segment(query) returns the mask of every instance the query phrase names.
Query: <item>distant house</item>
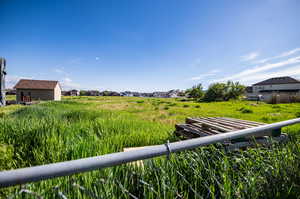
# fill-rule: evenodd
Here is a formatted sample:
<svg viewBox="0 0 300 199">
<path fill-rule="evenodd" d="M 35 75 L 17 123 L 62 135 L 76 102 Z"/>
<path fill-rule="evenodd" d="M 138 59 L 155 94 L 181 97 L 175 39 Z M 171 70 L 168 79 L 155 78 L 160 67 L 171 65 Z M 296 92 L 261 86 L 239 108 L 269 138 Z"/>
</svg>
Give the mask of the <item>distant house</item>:
<svg viewBox="0 0 300 199">
<path fill-rule="evenodd" d="M 246 94 L 248 99 L 251 100 L 260 100 L 264 101 L 268 103 L 281 103 L 300 102 L 300 80 L 298 80 L 294 78 L 286 76 L 287 77 L 277 77 L 268 79 L 257 83 L 252 85 L 251 87 L 247 87 L 246 90 Z"/>
<path fill-rule="evenodd" d="M 176 89 L 178 90 L 172 90 L 168 91 L 167 96 L 170 98 L 177 98 L 181 96 L 179 96 L 180 94 L 180 90 Z"/>
<path fill-rule="evenodd" d="M 78 90 L 77 90 L 73 89 L 75 90 L 66 91 L 62 91 L 62 95 L 65 96 L 79 96 L 80 95 L 80 91 Z"/>
<path fill-rule="evenodd" d="M 100 96 L 100 91 L 94 90 L 88 90 L 90 91 L 86 91 L 86 95 L 89 96 Z"/>
<path fill-rule="evenodd" d="M 12 89 L 6 89 L 6 95 L 16 95 L 16 90 Z"/>
<path fill-rule="evenodd" d="M 61 100 L 61 87 L 58 81 L 39 80 L 35 80 L 21 79 L 15 86 L 17 103 L 21 103 L 34 101 L 41 100 L 57 100 L 55 101 Z"/>
<path fill-rule="evenodd" d="M 121 91 L 120 96 L 130 97 L 133 97 L 135 95 L 130 91 L 124 91 L 126 92 L 122 92 Z"/>
<path fill-rule="evenodd" d="M 153 97 L 160 98 L 168 98 L 169 96 L 168 97 L 168 92 L 153 92 Z"/>
</svg>

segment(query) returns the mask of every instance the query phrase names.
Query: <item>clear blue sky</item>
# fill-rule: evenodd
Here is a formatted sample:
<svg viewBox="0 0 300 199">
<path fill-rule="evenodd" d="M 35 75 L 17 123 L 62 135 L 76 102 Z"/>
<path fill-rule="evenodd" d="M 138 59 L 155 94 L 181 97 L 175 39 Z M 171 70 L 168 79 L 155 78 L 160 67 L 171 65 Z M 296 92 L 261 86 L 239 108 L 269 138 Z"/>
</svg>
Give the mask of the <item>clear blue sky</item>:
<svg viewBox="0 0 300 199">
<path fill-rule="evenodd" d="M 0 56 L 6 57 L 8 65 L 8 71 L 7 82 L 10 87 L 20 78 L 48 79 L 59 80 L 65 88 L 98 89 L 103 90 L 107 89 L 119 91 L 125 90 L 144 91 L 179 89 L 184 89 L 201 82 L 206 86 L 215 81 L 225 81 L 229 79 L 248 84 L 273 76 L 284 75 L 300 76 L 300 0 L 219 0 L 211 1 L 189 0 L 50 0 L 0 0 L 0 25 L 1 29 L 0 46 Z"/>
</svg>

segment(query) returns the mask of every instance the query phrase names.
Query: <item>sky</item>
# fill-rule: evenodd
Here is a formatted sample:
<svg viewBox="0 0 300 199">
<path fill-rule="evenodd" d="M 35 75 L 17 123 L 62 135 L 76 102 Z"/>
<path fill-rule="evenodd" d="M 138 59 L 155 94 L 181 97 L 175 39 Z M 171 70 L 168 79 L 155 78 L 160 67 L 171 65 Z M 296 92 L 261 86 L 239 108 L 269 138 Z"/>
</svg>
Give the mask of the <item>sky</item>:
<svg viewBox="0 0 300 199">
<path fill-rule="evenodd" d="M 7 87 L 12 87 L 21 78 L 35 79 L 58 80 L 64 89 L 90 89 L 124 91 L 128 90 L 141 92 L 164 91 L 175 89 L 185 89 L 201 82 L 206 89 L 213 82 L 238 81 L 246 86 L 271 77 L 282 76 L 291 76 L 300 79 L 300 0 L 214 0 L 210 1 L 192 0 L 45 0 L 0 0 L 0 57 L 4 57 L 7 61 Z"/>
</svg>

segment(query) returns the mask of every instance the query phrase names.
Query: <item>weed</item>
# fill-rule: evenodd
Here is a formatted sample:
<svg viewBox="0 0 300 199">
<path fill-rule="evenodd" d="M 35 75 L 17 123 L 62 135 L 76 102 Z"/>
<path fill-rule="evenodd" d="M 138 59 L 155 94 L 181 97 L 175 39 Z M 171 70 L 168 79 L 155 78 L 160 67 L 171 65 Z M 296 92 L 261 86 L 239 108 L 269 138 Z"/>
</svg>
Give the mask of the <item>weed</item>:
<svg viewBox="0 0 300 199">
<path fill-rule="evenodd" d="M 245 107 L 243 107 L 237 110 L 241 111 L 240 112 L 245 114 L 249 113 L 253 113 L 253 110 Z"/>
<path fill-rule="evenodd" d="M 201 116 L 224 117 L 232 117 L 270 123 L 294 118 L 300 116 L 299 108 L 300 104 L 281 104 L 277 111 L 270 105 L 263 103 L 251 109 L 247 108 L 250 102 L 223 102 L 203 103 L 185 102 L 184 105 L 174 99 L 155 99 L 116 97 L 64 97 L 62 102 L 48 102 L 27 107 L 16 105 L 1 108 L 0 113 L 5 116 L 0 118 L 0 170 L 5 170 L 71 160 L 122 151 L 125 147 L 135 147 L 162 144 L 179 139 L 173 136 L 174 123 L 182 123 L 187 116 L 199 115 L 199 109 L 194 109 L 201 106 Z M 67 177 L 58 178 L 26 185 L 30 191 L 47 198 L 59 198 L 58 191 L 70 198 L 164 198 L 248 198 L 281 198 L 285 197 L 297 198 L 300 193 L 298 188 L 300 172 L 300 144 L 299 139 L 300 125 L 294 125 L 282 129 L 291 136 L 291 140 L 283 145 L 275 144 L 267 148 L 259 147 L 233 153 L 229 153 L 217 146 L 209 146 L 174 154 L 167 160 L 163 157 L 143 161 L 144 165 L 143 169 L 127 165 L 123 165 Z M 15 194 L 14 198 L 30 198 L 30 195 L 19 194 L 21 189 L 17 186 L 0 190 L 0 197 L 7 198 Z M 113 106 L 122 106 L 121 110 L 115 110 Z M 248 109 L 254 114 L 243 114 Z M 164 104 L 163 108 L 173 108 L 160 110 L 160 104 Z M 144 101 L 137 105 L 137 101 Z"/>
</svg>

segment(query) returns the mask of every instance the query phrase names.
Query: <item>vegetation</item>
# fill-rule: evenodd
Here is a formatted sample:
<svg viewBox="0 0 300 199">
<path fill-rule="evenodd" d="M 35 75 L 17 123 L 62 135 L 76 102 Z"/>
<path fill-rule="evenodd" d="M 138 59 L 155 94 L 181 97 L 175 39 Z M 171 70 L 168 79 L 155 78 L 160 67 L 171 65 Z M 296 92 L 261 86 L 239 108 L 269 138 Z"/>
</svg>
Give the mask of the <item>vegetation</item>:
<svg viewBox="0 0 300 199">
<path fill-rule="evenodd" d="M 215 83 L 211 85 L 205 94 L 204 99 L 204 101 L 210 102 L 213 101 L 223 101 L 234 100 L 238 99 L 243 95 L 245 91 L 245 87 L 237 82 L 228 81 L 225 85 L 225 83 Z"/>
<path fill-rule="evenodd" d="M 127 147 L 134 147 L 158 144 L 164 144 L 167 140 L 174 141 L 178 139 L 173 136 L 174 124 L 183 122 L 186 117 L 205 116 L 221 116 L 238 118 L 271 123 L 294 118 L 299 115 L 300 103 L 272 105 L 259 103 L 236 101 L 205 103 L 182 101 L 174 99 L 137 98 L 133 97 L 66 97 L 62 102 L 48 102 L 26 107 L 17 105 L 8 106 L 0 109 L 0 170 L 11 169 L 76 159 L 121 151 Z M 214 145 L 171 155 L 170 161 L 163 157 L 143 161 L 144 165 L 129 164 L 81 174 L 28 184 L 22 188 L 18 186 L 0 190 L 0 198 L 36 198 L 40 196 L 47 198 L 100 198 L 284 198 L 299 198 L 300 166 L 300 125 L 293 125 L 282 130 L 291 136 L 291 140 L 284 145 L 275 144 L 270 147 L 259 147 L 241 151 L 230 152 L 226 151 L 219 145 Z M 242 110 L 252 110 L 245 114 Z"/>
<path fill-rule="evenodd" d="M 203 89 L 202 84 L 197 84 L 199 85 L 194 86 L 191 88 L 186 90 L 186 92 L 187 96 L 191 98 L 202 99 L 203 95 L 204 97 L 204 93 Z"/>
<path fill-rule="evenodd" d="M 221 101 L 236 100 L 240 98 L 244 94 L 245 90 L 245 86 L 242 85 L 237 82 L 228 81 L 227 83 L 215 83 L 209 86 L 208 90 L 205 93 L 201 84 L 196 85 L 191 88 L 186 90 L 186 94 L 189 98 L 193 98 L 197 100 L 198 101 L 204 101 L 208 102 L 217 101 Z"/>
</svg>

